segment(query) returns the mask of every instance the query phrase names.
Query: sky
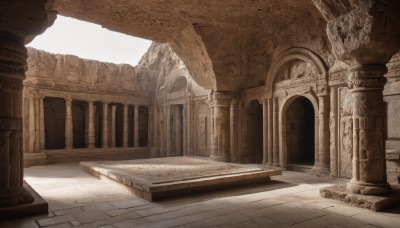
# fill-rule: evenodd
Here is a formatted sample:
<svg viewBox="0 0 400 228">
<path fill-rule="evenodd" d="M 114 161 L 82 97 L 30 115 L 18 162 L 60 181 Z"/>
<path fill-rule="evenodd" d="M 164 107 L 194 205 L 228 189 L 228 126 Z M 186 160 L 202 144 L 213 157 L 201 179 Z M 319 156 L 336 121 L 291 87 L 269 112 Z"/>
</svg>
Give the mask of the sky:
<svg viewBox="0 0 400 228">
<path fill-rule="evenodd" d="M 30 43 L 27 46 L 42 50 L 56 54 L 69 54 L 77 56 L 84 59 L 90 59 L 119 64 L 128 64 L 136 66 L 139 61 L 150 45 L 151 41 L 111 31 L 103 28 L 99 25 L 78 20 L 71 18 L 58 15 L 58 16 L 52 27 L 48 28 L 44 33 L 37 37 Z"/>
</svg>

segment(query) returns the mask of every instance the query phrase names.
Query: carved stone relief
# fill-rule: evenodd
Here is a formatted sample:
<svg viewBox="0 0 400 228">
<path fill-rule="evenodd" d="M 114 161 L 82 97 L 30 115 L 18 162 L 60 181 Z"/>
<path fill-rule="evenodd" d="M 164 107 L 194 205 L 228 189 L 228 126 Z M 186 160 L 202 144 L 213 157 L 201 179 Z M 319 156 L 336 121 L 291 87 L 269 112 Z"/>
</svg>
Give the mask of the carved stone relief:
<svg viewBox="0 0 400 228">
<path fill-rule="evenodd" d="M 338 111 L 339 121 L 339 146 L 338 167 L 339 165 L 338 173 L 339 177 L 344 178 L 352 178 L 352 165 L 353 143 L 353 135 L 352 102 L 351 95 L 349 90 L 346 86 L 342 88 L 339 88 L 338 92 L 338 96 L 339 107 Z"/>
</svg>

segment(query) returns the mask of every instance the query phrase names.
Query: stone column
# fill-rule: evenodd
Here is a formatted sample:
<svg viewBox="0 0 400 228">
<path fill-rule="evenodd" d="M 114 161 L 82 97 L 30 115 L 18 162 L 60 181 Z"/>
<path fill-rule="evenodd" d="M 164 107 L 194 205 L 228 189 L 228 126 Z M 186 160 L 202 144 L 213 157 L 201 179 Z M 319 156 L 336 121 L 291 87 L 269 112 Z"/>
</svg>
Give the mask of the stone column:
<svg viewBox="0 0 400 228">
<path fill-rule="evenodd" d="M 273 102 L 272 98 L 268 98 L 268 165 L 273 165 Z"/>
<path fill-rule="evenodd" d="M 165 105 L 165 109 L 166 123 L 166 138 L 165 136 L 166 156 L 169 157 L 170 155 L 171 140 L 171 122 L 170 117 L 171 119 L 170 112 L 170 105 Z"/>
<path fill-rule="evenodd" d="M 111 147 L 116 147 L 116 110 L 117 106 L 116 105 L 112 105 L 111 108 Z"/>
<path fill-rule="evenodd" d="M 262 103 L 263 111 L 263 159 L 262 163 L 265 164 L 269 163 L 268 162 L 268 137 L 269 139 L 268 132 L 268 99 L 263 99 Z"/>
<path fill-rule="evenodd" d="M 32 202 L 34 200 L 28 191 L 23 187 L 23 157 L 21 149 L 22 103 L 22 92 L 23 86 L 22 82 L 25 78 L 27 52 L 24 46 L 24 39 L 10 34 L 0 33 L 0 83 L 1 87 L 0 94 L 0 181 L 0 207 L 9 207 Z M 33 104 L 33 96 L 30 100 Z"/>
<path fill-rule="evenodd" d="M 34 94 L 29 94 L 29 99 L 28 97 L 29 103 L 29 143 L 28 150 L 30 153 L 34 153 L 35 151 L 35 142 L 37 139 L 36 140 L 35 127 L 36 127 L 35 120 L 36 120 L 35 115 L 35 99 Z"/>
<path fill-rule="evenodd" d="M 329 122 L 330 136 L 330 175 L 333 177 L 337 177 L 337 129 L 336 125 L 337 121 L 338 103 L 337 98 L 337 88 L 335 87 L 330 89 L 330 118 Z"/>
<path fill-rule="evenodd" d="M 323 94 L 318 96 L 319 103 L 318 118 L 319 123 L 318 126 L 318 137 L 319 147 L 317 160 L 315 162 L 314 167 L 314 171 L 318 175 L 328 175 L 330 167 L 329 163 L 330 161 L 329 146 L 328 148 L 329 142 L 329 122 L 328 107 L 329 103 L 327 102 L 328 98 L 327 94 Z"/>
<path fill-rule="evenodd" d="M 44 150 L 45 148 L 45 124 L 44 107 L 44 96 L 40 96 L 39 100 L 40 110 L 40 140 L 39 138 L 40 146 L 40 150 Z"/>
<path fill-rule="evenodd" d="M 139 147 L 139 105 L 135 105 L 134 108 L 134 147 Z"/>
<path fill-rule="evenodd" d="M 230 108 L 230 162 L 234 163 L 237 162 L 238 162 L 237 147 L 237 107 L 238 103 L 237 99 L 232 99 L 231 105 Z"/>
<path fill-rule="evenodd" d="M 128 146 L 128 127 L 129 123 L 128 118 L 128 104 L 124 104 L 123 109 L 123 147 L 127 148 Z"/>
<path fill-rule="evenodd" d="M 273 166 L 279 167 L 279 107 L 278 98 L 273 98 Z"/>
<path fill-rule="evenodd" d="M 212 95 L 213 118 L 214 120 L 214 132 L 211 145 L 211 154 L 210 158 L 214 160 L 226 162 L 230 162 L 230 108 L 232 100 L 232 93 L 228 92 L 214 92 Z"/>
<path fill-rule="evenodd" d="M 348 83 L 351 90 L 353 101 L 353 177 L 348 186 L 349 190 L 354 193 L 358 193 L 370 195 L 376 195 L 388 193 L 391 189 L 387 182 L 384 137 L 384 123 L 385 109 L 383 99 L 383 88 L 386 82 L 384 75 L 387 71 L 386 65 L 368 65 L 352 67 L 350 71 L 349 79 Z"/>
<path fill-rule="evenodd" d="M 353 164 L 352 171 L 353 177 L 347 187 L 352 193 L 368 195 L 377 195 L 389 193 L 391 189 L 386 177 L 386 171 L 384 123 L 385 111 L 382 92 L 386 81 L 384 75 L 387 71 L 386 64 L 400 49 L 400 33 L 399 26 L 400 16 L 398 12 L 400 1 L 378 1 L 374 0 L 366 1 L 354 1 L 350 4 L 343 4 L 339 1 L 317 0 L 313 1 L 327 22 L 327 34 L 335 56 L 349 65 L 350 69 L 348 75 L 348 85 L 351 90 L 353 103 Z"/>
<path fill-rule="evenodd" d="M 0 115 L 0 205 L 3 215 L 8 214 L 15 216 L 21 215 L 15 206 L 23 204 L 27 204 L 32 203 L 33 199 L 29 192 L 23 187 L 23 167 L 22 138 L 22 97 L 23 81 L 25 77 L 27 55 L 27 51 L 24 44 L 36 35 L 43 32 L 54 20 L 56 16 L 56 12 L 50 12 L 46 10 L 50 8 L 46 1 L 33 1 L 10 0 L 2 2 L 0 9 L 0 19 L 1 23 L 0 30 Z M 33 212 L 38 211 L 42 213 L 45 211 L 37 207 L 35 210 L 28 205 L 23 210 Z"/>
<path fill-rule="evenodd" d="M 94 117 L 94 103 L 93 101 L 89 101 L 88 104 L 88 148 L 94 148 L 95 146 L 95 134 Z"/>
<path fill-rule="evenodd" d="M 102 138 L 102 148 L 108 148 L 109 146 L 109 140 L 108 135 L 109 137 L 108 122 L 108 103 L 104 102 L 103 103 L 103 113 L 102 130 L 103 131 Z"/>
<path fill-rule="evenodd" d="M 34 102 L 35 102 L 34 108 L 35 106 L 35 117 L 34 115 L 35 121 L 35 141 L 34 152 L 37 153 L 40 151 L 40 101 L 40 97 L 37 93 L 35 96 Z"/>
<path fill-rule="evenodd" d="M 153 105 L 149 106 L 148 107 L 148 147 L 153 147 L 154 145 L 154 110 L 155 106 Z"/>
<path fill-rule="evenodd" d="M 73 131 L 72 112 L 72 100 L 69 96 L 65 99 L 66 103 L 66 109 L 65 128 L 65 149 L 73 149 Z"/>
</svg>

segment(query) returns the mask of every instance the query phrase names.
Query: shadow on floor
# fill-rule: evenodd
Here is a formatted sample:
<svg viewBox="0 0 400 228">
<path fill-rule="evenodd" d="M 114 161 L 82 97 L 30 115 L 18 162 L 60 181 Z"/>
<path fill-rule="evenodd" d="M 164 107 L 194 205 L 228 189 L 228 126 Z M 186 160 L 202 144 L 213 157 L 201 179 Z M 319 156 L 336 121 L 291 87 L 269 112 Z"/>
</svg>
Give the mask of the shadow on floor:
<svg viewBox="0 0 400 228">
<path fill-rule="evenodd" d="M 241 186 L 232 187 L 224 189 L 212 190 L 176 196 L 172 196 L 164 199 L 160 199 L 153 202 L 163 205 L 171 205 L 183 203 L 194 203 L 214 199 L 245 195 L 250 194 L 265 192 L 271 191 L 273 190 L 287 188 L 297 186 L 296 184 L 289 183 L 280 181 L 272 180 L 272 181 L 265 183 L 252 184 Z"/>
</svg>

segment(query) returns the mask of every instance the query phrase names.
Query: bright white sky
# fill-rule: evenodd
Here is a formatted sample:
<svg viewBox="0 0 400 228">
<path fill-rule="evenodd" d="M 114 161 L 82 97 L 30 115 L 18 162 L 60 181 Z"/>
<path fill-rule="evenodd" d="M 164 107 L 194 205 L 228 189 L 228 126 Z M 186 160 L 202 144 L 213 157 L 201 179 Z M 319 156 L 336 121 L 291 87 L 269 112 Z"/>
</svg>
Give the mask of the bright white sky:
<svg viewBox="0 0 400 228">
<path fill-rule="evenodd" d="M 52 27 L 48 28 L 42 35 L 36 37 L 32 42 L 27 45 L 34 48 L 57 54 L 71 54 L 86 59 L 91 59 L 119 64 L 124 63 L 136 66 L 143 55 L 148 49 L 151 43 L 151 41 L 111 31 L 95 24 L 77 20 L 75 19 L 58 15 L 56 20 Z"/>
</svg>

